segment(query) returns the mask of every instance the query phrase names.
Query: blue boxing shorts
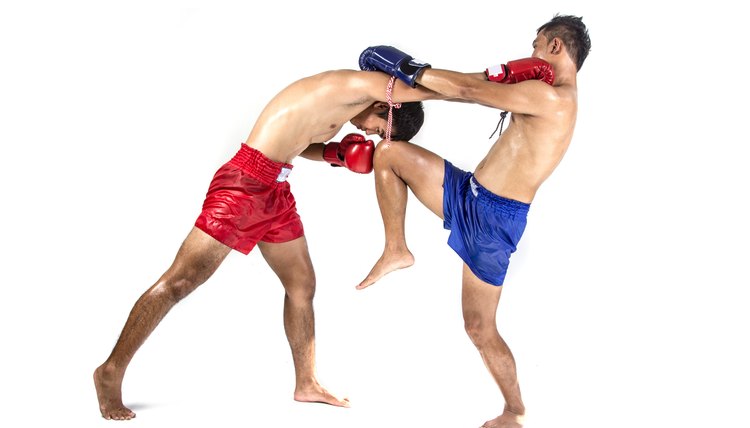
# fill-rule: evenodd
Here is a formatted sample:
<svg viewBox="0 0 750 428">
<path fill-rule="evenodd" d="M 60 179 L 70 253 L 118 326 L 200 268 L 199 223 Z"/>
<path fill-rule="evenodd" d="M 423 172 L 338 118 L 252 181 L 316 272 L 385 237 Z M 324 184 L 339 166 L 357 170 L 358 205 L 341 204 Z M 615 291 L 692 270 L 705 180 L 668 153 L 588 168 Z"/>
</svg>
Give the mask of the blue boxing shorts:
<svg viewBox="0 0 750 428">
<path fill-rule="evenodd" d="M 444 228 L 451 231 L 447 243 L 463 260 L 475 275 L 484 282 L 498 286 L 503 284 L 511 255 L 515 250 L 526 226 L 526 219 L 530 204 L 502 197 L 492 193 L 483 187 L 476 181 L 472 173 L 461 170 L 445 160 L 443 209 L 444 217 Z"/>
</svg>

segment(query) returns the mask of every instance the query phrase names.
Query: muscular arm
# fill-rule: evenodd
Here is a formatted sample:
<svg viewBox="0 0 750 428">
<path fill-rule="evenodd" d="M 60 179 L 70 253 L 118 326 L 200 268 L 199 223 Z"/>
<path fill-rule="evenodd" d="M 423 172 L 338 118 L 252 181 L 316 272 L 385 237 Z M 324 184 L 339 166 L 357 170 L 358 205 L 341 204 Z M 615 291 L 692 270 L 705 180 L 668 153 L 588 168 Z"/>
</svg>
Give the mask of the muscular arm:
<svg viewBox="0 0 750 428">
<path fill-rule="evenodd" d="M 386 101 L 386 89 L 390 78 L 387 74 L 376 71 L 353 71 L 346 77 L 348 86 L 352 88 L 354 93 L 367 97 L 369 102 L 380 101 Z M 413 88 L 396 79 L 392 93 L 392 101 L 396 103 L 446 99 L 447 97 L 433 90 L 420 86 Z"/>
<path fill-rule="evenodd" d="M 483 72 L 478 72 L 476 73 L 463 73 L 467 76 L 481 81 L 487 81 L 487 75 Z"/>
<path fill-rule="evenodd" d="M 310 160 L 319 161 L 323 161 L 323 152 L 325 144 L 323 143 L 313 143 L 308 146 L 304 151 L 299 154 L 299 156 Z"/>
<path fill-rule="evenodd" d="M 486 74 L 482 72 L 477 72 L 479 73 L 466 73 L 466 76 L 477 79 L 478 80 L 485 81 L 487 80 L 486 75 Z M 443 99 L 450 102 L 467 103 L 473 103 L 475 102 L 469 100 L 458 98 L 454 98 L 445 96 Z"/>
<path fill-rule="evenodd" d="M 550 103 L 557 95 L 551 86 L 540 81 L 532 80 L 510 85 L 487 81 L 482 73 L 462 73 L 448 70 L 426 69 L 417 79 L 417 83 L 440 94 L 446 99 L 458 99 L 512 112 L 521 114 L 538 115 L 544 112 Z"/>
</svg>

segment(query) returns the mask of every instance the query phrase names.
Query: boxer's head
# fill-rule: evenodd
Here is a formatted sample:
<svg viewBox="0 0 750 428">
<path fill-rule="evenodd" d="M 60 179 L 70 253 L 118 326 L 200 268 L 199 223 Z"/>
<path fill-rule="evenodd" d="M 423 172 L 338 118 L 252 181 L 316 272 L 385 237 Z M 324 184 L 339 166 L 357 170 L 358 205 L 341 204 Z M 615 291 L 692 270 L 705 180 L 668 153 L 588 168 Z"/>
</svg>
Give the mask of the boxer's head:
<svg viewBox="0 0 750 428">
<path fill-rule="evenodd" d="M 584 61 L 588 55 L 591 47 L 591 43 L 587 29 L 581 17 L 577 17 L 568 15 L 555 15 L 551 20 L 540 27 L 537 31 L 538 38 L 535 42 L 535 51 L 533 56 L 553 62 L 543 54 L 536 51 L 545 48 L 555 50 L 555 46 L 549 46 L 549 44 L 560 43 L 564 46 L 569 57 L 576 66 L 576 70 L 580 70 Z M 539 41 L 541 35 L 545 46 L 537 46 Z"/>
<path fill-rule="evenodd" d="M 401 104 L 401 108 L 393 108 L 393 121 L 391 133 L 391 139 L 407 141 L 411 140 L 422 127 L 424 120 L 424 112 L 422 102 L 406 102 Z M 350 122 L 356 127 L 367 134 L 377 134 L 381 138 L 385 138 L 387 126 L 387 120 L 389 107 L 387 103 L 383 102 L 376 102 L 353 118 Z"/>
</svg>

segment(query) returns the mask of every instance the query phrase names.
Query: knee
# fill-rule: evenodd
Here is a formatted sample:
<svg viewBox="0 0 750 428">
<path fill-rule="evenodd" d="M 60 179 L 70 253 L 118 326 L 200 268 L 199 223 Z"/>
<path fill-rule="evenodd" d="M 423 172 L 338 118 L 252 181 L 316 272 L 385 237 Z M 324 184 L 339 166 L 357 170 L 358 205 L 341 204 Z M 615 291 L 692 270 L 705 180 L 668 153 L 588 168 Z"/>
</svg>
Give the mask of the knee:
<svg viewBox="0 0 750 428">
<path fill-rule="evenodd" d="M 399 150 L 400 146 L 398 142 L 383 140 L 376 146 L 374 154 L 373 161 L 375 169 L 381 169 L 389 166 L 393 154 Z"/>
<path fill-rule="evenodd" d="M 287 297 L 294 303 L 305 304 L 312 302 L 316 289 L 316 282 L 314 276 L 313 276 L 285 282 L 284 285 Z"/>
<path fill-rule="evenodd" d="M 477 314 L 464 314 L 464 327 L 470 339 L 477 348 L 482 348 L 490 341 L 498 336 L 497 328 L 493 319 L 487 319 Z"/>
<path fill-rule="evenodd" d="M 199 286 L 200 284 L 195 278 L 189 277 L 171 277 L 166 275 L 150 289 L 150 294 L 154 297 L 164 299 L 174 304 L 182 300 Z"/>
</svg>

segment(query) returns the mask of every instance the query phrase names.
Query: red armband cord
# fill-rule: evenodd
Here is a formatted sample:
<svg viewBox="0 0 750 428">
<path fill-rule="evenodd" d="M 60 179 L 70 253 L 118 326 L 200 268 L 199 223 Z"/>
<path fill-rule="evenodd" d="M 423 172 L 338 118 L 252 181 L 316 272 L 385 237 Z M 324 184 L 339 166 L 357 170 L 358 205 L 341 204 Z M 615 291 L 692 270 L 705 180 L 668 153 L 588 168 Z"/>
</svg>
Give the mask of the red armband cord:
<svg viewBox="0 0 750 428">
<path fill-rule="evenodd" d="M 392 103 L 392 95 L 393 87 L 396 77 L 392 76 L 387 86 L 386 91 L 386 99 L 388 103 L 389 108 L 385 140 L 390 142 L 391 136 L 392 125 L 393 115 L 393 108 L 397 109 L 401 107 L 401 103 Z"/>
</svg>

